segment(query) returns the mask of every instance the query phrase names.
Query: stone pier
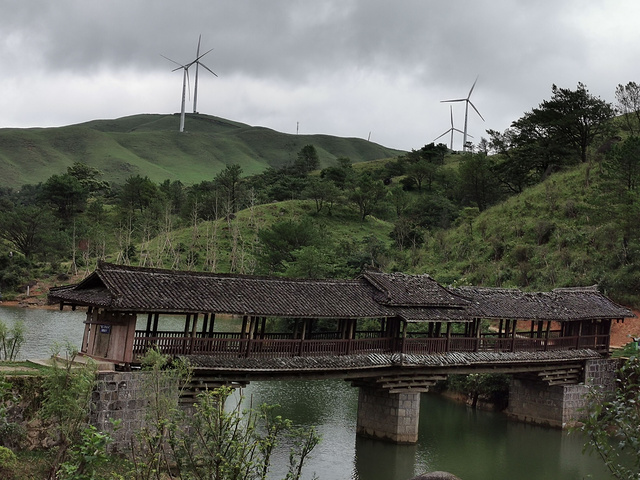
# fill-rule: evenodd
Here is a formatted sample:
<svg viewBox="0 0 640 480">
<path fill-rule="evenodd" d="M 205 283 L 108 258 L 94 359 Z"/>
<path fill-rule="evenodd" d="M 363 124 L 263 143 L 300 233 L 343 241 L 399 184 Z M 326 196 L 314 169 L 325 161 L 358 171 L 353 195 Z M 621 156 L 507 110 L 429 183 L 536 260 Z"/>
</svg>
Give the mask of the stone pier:
<svg viewBox="0 0 640 480">
<path fill-rule="evenodd" d="M 149 373 L 143 372 L 100 372 L 98 376 L 96 386 L 92 396 L 93 407 L 90 421 L 98 430 L 112 433 L 113 441 L 110 448 L 114 451 L 125 451 L 129 449 L 131 440 L 145 423 L 149 401 L 155 393 L 150 390 Z M 173 397 L 176 404 L 178 403 L 178 390 L 176 380 L 168 379 L 161 388 L 160 394 L 169 397 Z M 118 429 L 114 430 L 112 421 L 120 421 Z"/>
<path fill-rule="evenodd" d="M 420 402 L 420 393 L 391 393 L 387 390 L 364 386 L 360 386 L 359 391 L 357 425 L 357 434 L 366 437 L 390 441 L 395 443 L 404 444 L 416 443 L 418 439 L 418 433 Z"/>
<path fill-rule="evenodd" d="M 544 381 L 513 377 L 511 383 L 509 393 L 509 405 L 506 412 L 509 417 L 526 422 L 560 428 L 569 428 L 579 422 L 583 414 L 581 410 L 587 405 L 588 393 L 593 386 L 599 386 L 603 392 L 613 392 L 615 388 L 615 377 L 619 362 L 611 359 L 599 359 L 597 360 L 586 360 L 584 368 L 584 381 L 574 385 L 550 385 Z"/>
</svg>

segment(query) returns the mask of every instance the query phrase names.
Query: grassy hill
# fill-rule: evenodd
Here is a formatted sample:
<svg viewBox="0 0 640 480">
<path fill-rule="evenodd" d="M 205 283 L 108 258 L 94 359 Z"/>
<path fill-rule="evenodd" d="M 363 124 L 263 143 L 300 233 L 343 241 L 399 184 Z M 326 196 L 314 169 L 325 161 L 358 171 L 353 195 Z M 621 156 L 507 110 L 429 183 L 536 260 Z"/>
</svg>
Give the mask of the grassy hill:
<svg viewBox="0 0 640 480">
<path fill-rule="evenodd" d="M 512 287 L 534 290 L 546 290 L 558 287 L 599 285 L 611 297 L 627 305 L 640 306 L 640 244 L 637 233 L 637 208 L 625 203 L 611 187 L 601 169 L 584 164 L 565 172 L 555 174 L 543 182 L 483 212 L 473 219 L 459 220 L 456 228 L 431 235 L 414 270 L 428 272 L 440 281 L 446 283 Z"/>
<path fill-rule="evenodd" d="M 187 114 L 184 133 L 178 133 L 179 116 L 146 114 L 110 120 L 96 120 L 76 125 L 54 128 L 0 129 L 0 186 L 16 188 L 24 184 L 33 184 L 44 181 L 52 175 L 64 173 L 68 167 L 78 160 L 102 171 L 106 181 L 120 183 L 135 174 L 147 176 L 154 182 L 161 182 L 166 179 L 179 180 L 186 184 L 196 183 L 206 179 L 211 179 L 228 164 L 240 164 L 245 175 L 259 173 L 270 166 L 279 167 L 293 161 L 302 147 L 309 144 L 314 145 L 319 155 L 322 167 L 328 166 L 335 158 L 347 156 L 355 163 L 397 156 L 403 152 L 357 138 L 343 138 L 326 135 L 294 135 L 281 133 L 264 127 L 256 127 L 211 116 L 199 114 Z"/>
<path fill-rule="evenodd" d="M 343 206 L 335 206 L 331 215 L 317 214 L 311 200 L 290 200 L 260 205 L 240 211 L 233 217 L 204 222 L 164 232 L 136 246 L 137 255 L 133 263 L 152 267 L 256 274 L 259 269 L 257 262 L 259 243 L 257 239 L 258 232 L 280 222 L 298 222 L 310 219 L 316 229 L 317 237 L 309 254 L 315 256 L 310 262 L 322 269 L 322 275 L 354 277 L 360 270 L 359 266 L 347 267 L 350 259 L 356 263 L 369 255 L 371 248 L 391 249 L 392 242 L 389 235 L 393 227 L 392 223 L 369 216 L 364 222 L 360 220 L 356 210 Z M 106 260 L 118 263 L 124 262 L 120 254 L 111 254 Z M 290 271 L 291 276 L 298 276 Z"/>
</svg>

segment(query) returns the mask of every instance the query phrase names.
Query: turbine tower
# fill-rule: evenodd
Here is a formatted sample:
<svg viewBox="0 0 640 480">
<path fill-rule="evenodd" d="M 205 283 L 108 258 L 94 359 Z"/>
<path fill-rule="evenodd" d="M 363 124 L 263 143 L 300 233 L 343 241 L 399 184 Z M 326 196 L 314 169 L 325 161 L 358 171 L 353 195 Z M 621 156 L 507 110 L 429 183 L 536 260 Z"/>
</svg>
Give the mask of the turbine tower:
<svg viewBox="0 0 640 480">
<path fill-rule="evenodd" d="M 184 132 L 185 114 L 185 104 L 187 84 L 189 81 L 188 70 L 193 64 L 200 63 L 199 60 L 214 49 L 211 49 L 201 55 L 197 55 L 196 59 L 186 64 L 181 64 L 161 54 L 162 57 L 179 66 L 171 71 L 173 72 L 183 68 L 183 83 L 182 90 L 181 111 L 179 132 Z"/>
<path fill-rule="evenodd" d="M 470 104 L 475 111 L 480 117 L 484 121 L 484 119 L 474 104 L 470 101 L 470 97 L 477 82 L 478 78 L 477 76 L 466 98 L 453 99 L 441 101 L 441 103 L 464 102 L 466 103 L 465 108 L 464 133 L 463 131 L 463 152 L 465 152 L 467 148 L 467 140 L 468 132 L 467 134 L 468 118 L 468 108 Z"/>
<path fill-rule="evenodd" d="M 453 150 L 453 142 L 454 132 L 458 132 L 464 134 L 464 132 L 454 127 L 453 115 L 452 106 L 450 106 L 450 111 L 451 125 L 450 129 L 449 129 L 439 136 L 434 139 L 434 142 L 448 133 L 450 133 L 450 149 Z"/>
<path fill-rule="evenodd" d="M 197 59 L 202 57 L 199 56 L 201 38 L 200 34 L 199 37 L 196 56 L 197 58 L 195 63 L 196 65 L 194 87 L 193 114 L 199 113 L 197 111 L 197 103 L 198 81 L 198 70 L 200 65 L 210 72 L 216 77 L 218 77 L 217 74 L 204 64 Z"/>
</svg>

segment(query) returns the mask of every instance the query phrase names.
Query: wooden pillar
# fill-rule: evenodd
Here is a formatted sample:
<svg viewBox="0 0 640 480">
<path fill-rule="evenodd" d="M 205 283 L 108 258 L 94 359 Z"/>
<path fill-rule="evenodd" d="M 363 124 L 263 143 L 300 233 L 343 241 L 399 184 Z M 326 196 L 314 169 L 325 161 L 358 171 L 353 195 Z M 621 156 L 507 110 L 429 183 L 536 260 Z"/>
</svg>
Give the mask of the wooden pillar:
<svg viewBox="0 0 640 480">
<path fill-rule="evenodd" d="M 580 348 L 581 337 L 582 333 L 582 329 L 584 321 L 579 321 L 581 322 L 578 322 L 576 338 L 576 342 L 575 346 L 577 350 L 578 349 Z"/>
<path fill-rule="evenodd" d="M 447 324 L 446 339 L 447 337 L 445 352 L 449 352 L 450 350 L 451 336 L 452 324 L 453 323 L 449 322 Z"/>
<path fill-rule="evenodd" d="M 537 324 L 537 338 L 542 338 L 543 330 L 543 321 L 538 321 Z"/>
<path fill-rule="evenodd" d="M 299 330 L 299 319 L 296 318 L 294 322 L 294 325 L 292 337 L 293 339 L 297 339 Z"/>
<path fill-rule="evenodd" d="M 215 313 L 212 313 L 210 317 L 209 330 L 209 337 L 211 338 L 213 337 L 215 318 Z"/>
<path fill-rule="evenodd" d="M 191 315 L 189 312 L 187 315 L 186 313 L 184 328 L 184 336 L 185 336 L 189 335 L 191 322 Z"/>
<path fill-rule="evenodd" d="M 261 319 L 260 338 L 263 339 L 265 338 L 266 327 L 266 323 L 267 317 L 262 317 Z"/>
<path fill-rule="evenodd" d="M 250 317 L 249 318 L 249 323 L 247 335 L 248 339 L 247 339 L 245 356 L 249 356 L 251 352 L 252 340 L 253 340 L 255 336 L 256 323 L 256 317 L 252 316 Z"/>
<path fill-rule="evenodd" d="M 550 333 L 551 321 L 547 321 L 546 329 L 545 333 L 544 350 L 545 352 L 546 350 L 547 352 Z"/>
<path fill-rule="evenodd" d="M 243 318 L 241 330 L 241 334 L 240 338 L 243 339 L 247 338 L 246 337 L 247 329 L 247 323 L 248 317 L 245 315 Z"/>
<path fill-rule="evenodd" d="M 94 316 L 94 311 L 93 307 L 89 307 L 87 311 L 85 325 L 81 347 L 80 351 L 84 353 L 89 353 L 88 349 L 92 332 L 95 326 L 91 324 Z M 95 311 L 96 313 L 98 309 L 96 307 Z"/>
<path fill-rule="evenodd" d="M 479 351 L 480 347 L 481 327 L 481 319 L 476 319 L 475 331 L 476 343 L 475 352 Z"/>
<path fill-rule="evenodd" d="M 156 337 L 158 332 L 159 314 L 160 313 L 155 313 L 154 315 L 153 328 L 152 332 L 152 336 Z"/>
<path fill-rule="evenodd" d="M 203 338 L 205 337 L 208 329 L 208 323 L 209 315 L 208 313 L 204 313 L 203 318 L 202 330 L 201 333 Z"/>
<path fill-rule="evenodd" d="M 198 315 L 197 313 L 193 315 L 193 321 L 191 330 L 190 334 L 190 338 L 189 353 L 193 353 L 195 344 L 198 320 Z"/>
<path fill-rule="evenodd" d="M 499 321 L 498 338 L 502 338 L 503 336 L 503 329 L 504 319 L 500 319 Z"/>
<path fill-rule="evenodd" d="M 511 352 L 515 352 L 515 345 L 517 329 L 517 320 L 513 320 L 512 330 L 511 335 L 511 349 L 510 347 Z"/>
<path fill-rule="evenodd" d="M 147 317 L 147 321 L 145 333 L 146 336 L 149 336 L 151 332 L 152 326 L 153 314 L 150 312 Z"/>
</svg>

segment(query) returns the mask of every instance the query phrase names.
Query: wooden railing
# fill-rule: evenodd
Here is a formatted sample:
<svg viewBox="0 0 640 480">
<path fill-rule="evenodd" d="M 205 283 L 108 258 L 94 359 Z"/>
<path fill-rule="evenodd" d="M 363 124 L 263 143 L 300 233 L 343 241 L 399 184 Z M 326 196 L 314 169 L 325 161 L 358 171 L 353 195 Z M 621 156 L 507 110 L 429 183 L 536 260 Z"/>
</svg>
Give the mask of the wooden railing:
<svg viewBox="0 0 640 480">
<path fill-rule="evenodd" d="M 343 339 L 292 339 L 289 334 L 279 333 L 266 334 L 260 339 L 241 338 L 240 333 L 217 332 L 210 334 L 199 334 L 194 338 L 186 336 L 184 332 L 159 332 L 150 335 L 145 331 L 136 331 L 134 342 L 134 356 L 141 356 L 149 349 L 156 348 L 165 354 L 193 354 L 214 355 L 220 357 L 251 357 L 272 358 L 298 356 L 326 356 L 400 352 L 408 354 L 437 354 L 449 352 L 529 352 L 553 350 L 590 349 L 605 351 L 608 347 L 609 335 L 601 335 L 541 338 L 520 337 L 508 338 L 491 335 L 478 337 L 439 337 L 435 338 L 417 337 L 403 339 L 373 337 L 369 338 Z"/>
</svg>

